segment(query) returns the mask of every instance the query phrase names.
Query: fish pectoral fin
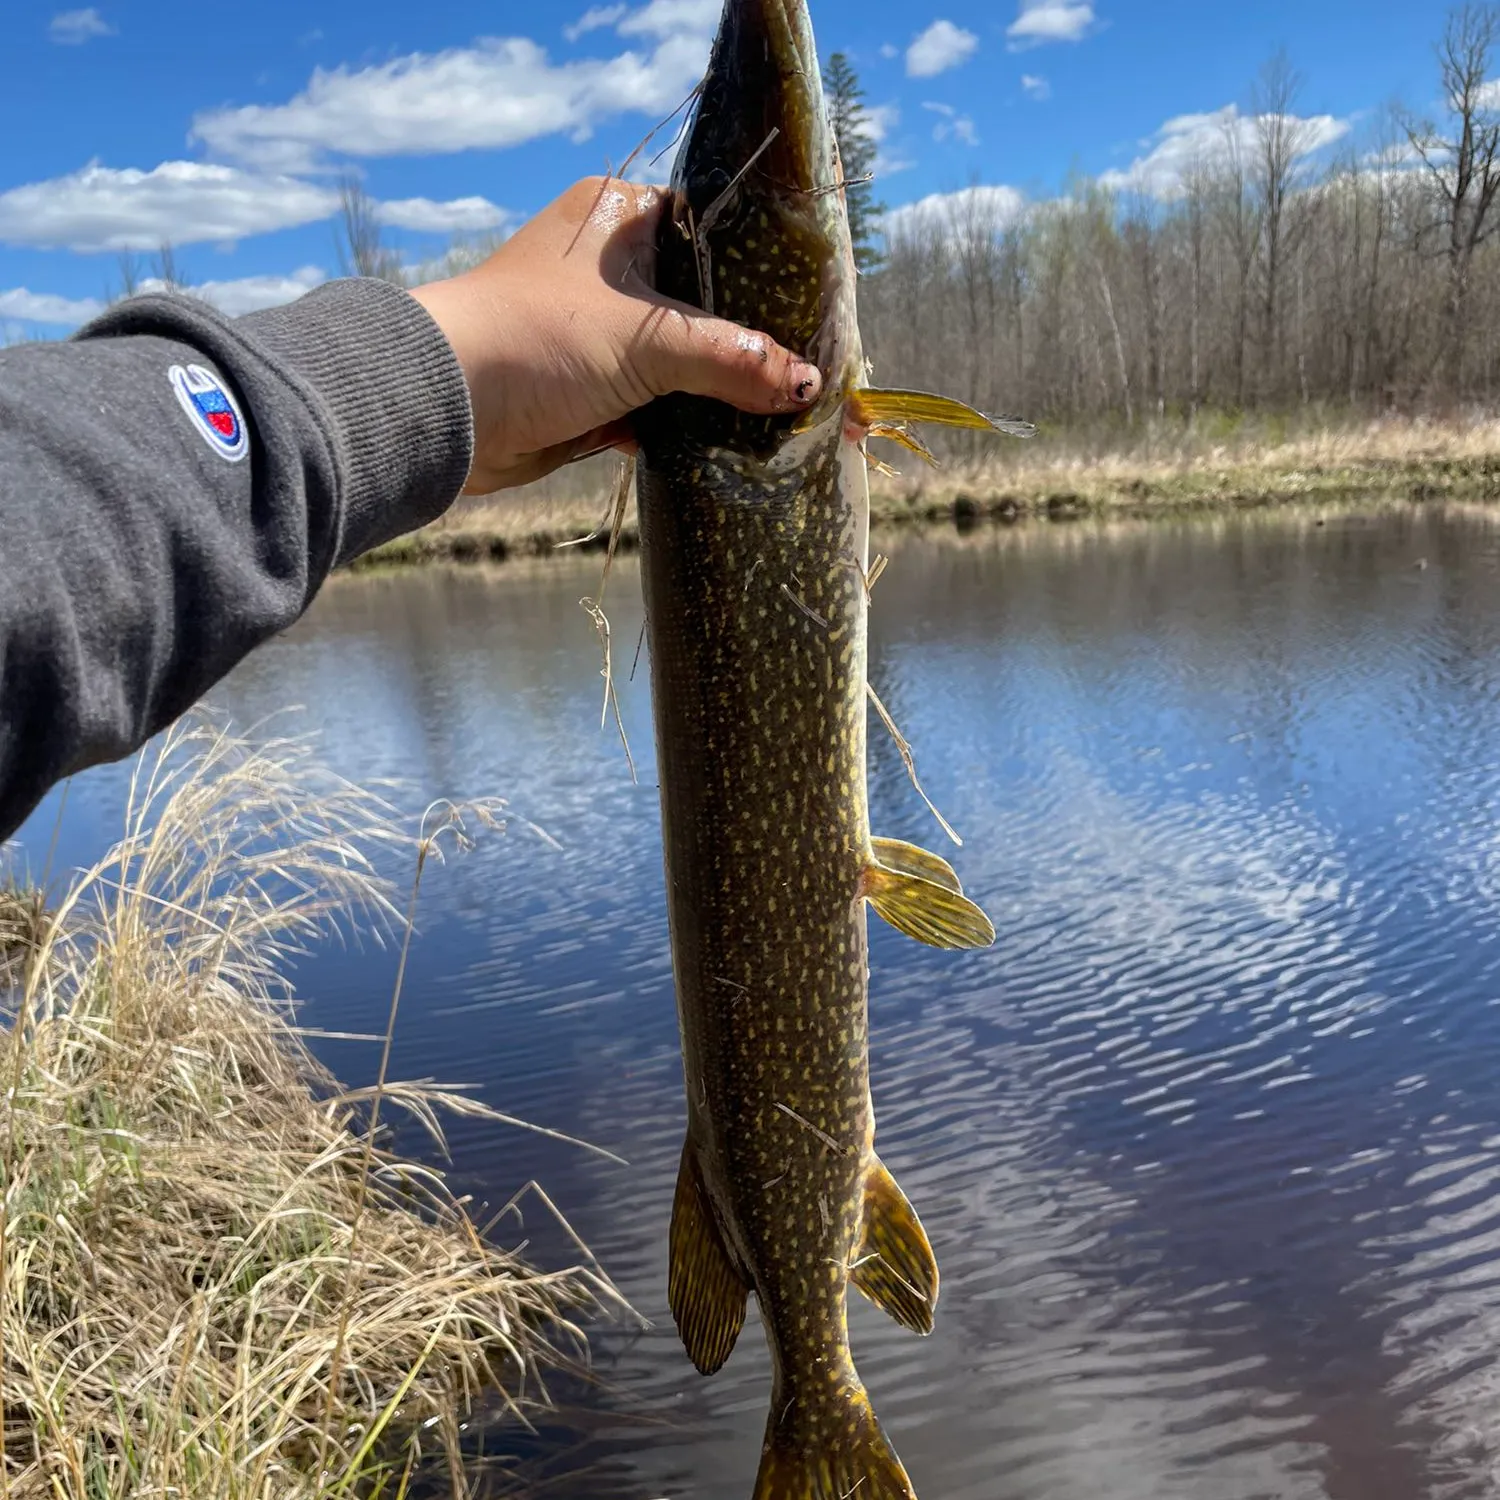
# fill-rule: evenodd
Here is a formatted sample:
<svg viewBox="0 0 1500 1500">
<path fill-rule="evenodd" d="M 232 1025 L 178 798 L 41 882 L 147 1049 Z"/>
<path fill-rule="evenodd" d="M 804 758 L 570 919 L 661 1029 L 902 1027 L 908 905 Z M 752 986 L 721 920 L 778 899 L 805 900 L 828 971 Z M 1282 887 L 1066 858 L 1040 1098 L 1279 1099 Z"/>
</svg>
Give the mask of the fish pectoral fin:
<svg viewBox="0 0 1500 1500">
<path fill-rule="evenodd" d="M 940 1275 L 931 1245 L 913 1208 L 883 1163 L 876 1157 L 866 1183 L 864 1199 L 864 1231 L 851 1281 L 866 1297 L 906 1327 L 924 1336 L 932 1332 Z"/>
<path fill-rule="evenodd" d="M 692 1140 L 685 1143 L 676 1190 L 669 1239 L 669 1303 L 684 1346 L 697 1369 L 706 1376 L 715 1373 L 729 1358 L 746 1318 L 748 1292 L 731 1259 L 714 1218 Z"/>
<path fill-rule="evenodd" d="M 957 894 L 962 894 L 962 887 L 958 876 L 951 866 L 939 856 L 904 841 L 877 838 L 872 841 L 875 854 L 880 865 L 887 869 L 927 880 Z"/>
<path fill-rule="evenodd" d="M 852 391 L 848 397 L 849 415 L 857 425 L 870 429 L 914 422 L 1028 438 L 1035 436 L 1034 424 L 1011 416 L 991 417 L 960 401 L 924 392 L 866 388 Z"/>
<path fill-rule="evenodd" d="M 940 881 L 879 863 L 866 870 L 863 892 L 881 918 L 904 934 L 930 946 L 947 949 L 973 949 L 991 946 L 996 938 L 995 928 L 983 911 L 955 888 L 956 878 Z M 937 857 L 925 854 L 927 861 Z"/>
</svg>

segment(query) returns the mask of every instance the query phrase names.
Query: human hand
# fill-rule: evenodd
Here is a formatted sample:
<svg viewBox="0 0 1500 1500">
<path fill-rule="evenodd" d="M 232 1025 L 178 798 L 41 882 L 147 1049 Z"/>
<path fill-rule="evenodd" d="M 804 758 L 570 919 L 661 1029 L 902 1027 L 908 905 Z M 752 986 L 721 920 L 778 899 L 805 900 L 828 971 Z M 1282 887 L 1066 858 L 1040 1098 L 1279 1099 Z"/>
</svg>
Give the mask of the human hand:
<svg viewBox="0 0 1500 1500">
<path fill-rule="evenodd" d="M 628 414 L 675 390 L 716 398 L 749 412 L 768 414 L 804 409 L 816 401 L 823 385 L 819 371 L 769 338 L 657 294 L 650 286 L 658 226 L 669 197 L 660 190 L 597 177 L 578 183 L 532 220 L 481 266 L 458 277 L 424 286 L 413 292 L 448 337 L 467 379 L 474 412 L 475 451 L 465 494 L 483 494 L 533 481 L 586 453 L 632 443 Z"/>
</svg>

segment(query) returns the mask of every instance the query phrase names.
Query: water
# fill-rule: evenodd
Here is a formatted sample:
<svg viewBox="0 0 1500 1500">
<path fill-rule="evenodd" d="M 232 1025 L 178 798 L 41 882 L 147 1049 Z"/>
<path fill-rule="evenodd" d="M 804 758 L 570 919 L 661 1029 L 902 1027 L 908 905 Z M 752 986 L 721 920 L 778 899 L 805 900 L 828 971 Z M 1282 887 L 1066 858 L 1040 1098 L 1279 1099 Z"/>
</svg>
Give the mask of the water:
<svg viewBox="0 0 1500 1500">
<path fill-rule="evenodd" d="M 1462 1499 L 1500 1490 L 1500 552 L 1500 529 L 1489 515 L 1414 509 L 1363 518 L 1248 518 L 1103 531 L 1073 526 L 904 543 L 877 592 L 872 644 L 876 685 L 917 748 L 927 788 L 968 839 L 954 862 L 1000 932 L 993 952 L 943 956 L 873 929 L 873 1077 L 882 1153 L 924 1216 L 944 1272 L 937 1333 L 918 1341 L 861 1303 L 852 1310 L 858 1362 L 925 1500 Z M 495 1204 L 538 1177 L 654 1329 L 599 1338 L 600 1392 L 571 1394 L 567 1420 L 526 1448 L 521 1472 L 559 1497 L 749 1496 L 768 1396 L 767 1359 L 753 1325 L 723 1374 L 703 1382 L 678 1347 L 665 1304 L 665 1235 L 683 1123 L 644 676 L 623 698 L 644 785 L 632 787 L 617 740 L 599 733 L 598 651 L 577 600 L 597 586 L 597 560 L 526 574 L 433 573 L 336 583 L 300 629 L 256 655 L 217 697 L 243 722 L 301 702 L 324 731 L 327 759 L 352 778 L 404 777 L 406 804 L 500 792 L 563 847 L 514 829 L 432 876 L 397 1041 L 397 1073 L 473 1084 L 496 1106 L 618 1151 L 628 1169 L 501 1125 L 454 1128 L 455 1181 Z M 377 950 L 319 954 L 300 974 L 309 1025 L 370 1032 L 382 1025 L 393 957 Z M 890 744 L 873 736 L 872 807 L 876 831 L 942 847 Z M 79 780 L 62 819 L 62 859 L 94 854 L 119 815 L 120 771 Z M 624 675 L 641 623 L 636 575 L 619 573 L 612 610 Z M 322 1052 L 351 1083 L 372 1075 L 372 1047 L 330 1040 Z M 565 1249 L 533 1206 L 524 1232 L 553 1264 Z M 29 851 L 45 851 L 56 801 L 26 831 Z"/>
</svg>

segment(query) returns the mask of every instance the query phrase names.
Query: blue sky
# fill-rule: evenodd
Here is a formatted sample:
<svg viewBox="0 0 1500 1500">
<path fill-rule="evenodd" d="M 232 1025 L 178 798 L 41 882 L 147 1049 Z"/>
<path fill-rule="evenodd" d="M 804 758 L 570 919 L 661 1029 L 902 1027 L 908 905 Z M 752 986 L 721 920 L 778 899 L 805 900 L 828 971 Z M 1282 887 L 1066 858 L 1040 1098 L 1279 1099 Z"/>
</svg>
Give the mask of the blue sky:
<svg viewBox="0 0 1500 1500">
<path fill-rule="evenodd" d="M 385 209 L 391 239 L 414 263 L 441 251 L 453 233 L 514 225 L 577 177 L 618 162 L 690 89 L 704 62 L 720 0 L 650 0 L 602 5 L 583 0 L 412 5 L 388 0 L 261 0 L 253 7 L 190 7 L 153 0 L 105 0 L 86 8 L 21 0 L 0 17 L 7 65 L 0 114 L 0 319 L 28 334 L 63 334 L 116 284 L 120 249 L 173 242 L 180 270 L 233 313 L 288 297 L 338 268 L 331 214 L 339 173 L 354 170 Z M 821 50 L 852 55 L 881 133 L 881 197 L 893 208 L 980 182 L 1010 189 L 1010 201 L 1055 195 L 1073 171 L 1165 194 L 1176 162 L 1223 131 L 1217 112 L 1245 105 L 1251 80 L 1273 48 L 1284 45 L 1306 81 L 1297 109 L 1324 150 L 1372 141 L 1380 107 L 1397 96 L 1419 107 L 1433 99 L 1442 6 L 1367 0 L 1261 0 L 1252 6 L 1144 0 L 812 0 Z"/>
</svg>

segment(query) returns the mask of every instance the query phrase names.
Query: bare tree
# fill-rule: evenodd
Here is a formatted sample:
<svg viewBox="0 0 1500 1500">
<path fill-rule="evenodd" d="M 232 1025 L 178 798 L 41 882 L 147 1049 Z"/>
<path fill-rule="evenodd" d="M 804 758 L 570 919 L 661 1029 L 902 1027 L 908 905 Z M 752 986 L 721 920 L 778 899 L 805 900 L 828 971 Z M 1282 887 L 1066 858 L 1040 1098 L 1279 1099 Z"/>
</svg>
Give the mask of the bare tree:
<svg viewBox="0 0 1500 1500">
<path fill-rule="evenodd" d="M 1274 399 L 1281 394 L 1281 379 L 1284 368 L 1284 329 L 1281 314 L 1282 283 L 1296 228 L 1290 214 L 1297 164 L 1308 143 L 1307 126 L 1293 114 L 1302 82 L 1282 49 L 1264 65 L 1252 95 L 1256 146 L 1253 179 L 1257 195 L 1262 254 L 1259 340 L 1260 344 L 1262 393 Z"/>
<path fill-rule="evenodd" d="M 1379 410 L 1447 394 L 1431 375 L 1450 372 L 1456 314 L 1466 394 L 1500 399 L 1500 234 L 1494 234 L 1495 152 L 1484 132 L 1486 93 L 1471 81 L 1469 127 L 1449 130 L 1422 135 L 1433 164 L 1412 161 L 1410 131 L 1378 122 L 1320 174 L 1308 166 L 1296 109 L 1296 79 L 1280 58 L 1258 80 L 1256 116 L 1231 116 L 1165 196 L 1115 199 L 1095 182 L 1073 180 L 1060 198 L 1033 203 L 1015 218 L 1002 192 L 970 189 L 944 211 L 888 216 L 885 259 L 861 291 L 865 340 L 884 383 L 947 389 L 992 409 L 1013 409 L 1056 424 L 1166 424 L 1180 411 L 1191 422 L 1217 405 L 1250 411 L 1294 401 Z M 1444 57 L 1462 56 L 1475 12 L 1451 20 Z M 936 438 L 951 457 L 969 452 L 963 439 Z M 1460 233 L 1452 234 L 1457 197 Z"/>
<path fill-rule="evenodd" d="M 117 287 L 110 287 L 107 294 L 110 300 L 129 298 L 137 293 L 142 278 L 138 255 L 132 251 L 122 251 L 117 255 L 116 264 Z"/>
<path fill-rule="evenodd" d="M 1489 215 L 1500 183 L 1500 100 L 1486 79 L 1500 26 L 1500 12 L 1491 4 L 1465 4 L 1449 14 L 1444 36 L 1437 49 L 1444 101 L 1450 120 L 1446 135 L 1434 122 L 1405 118 L 1407 139 L 1427 170 L 1442 214 L 1433 227 L 1441 231 L 1448 274 L 1446 337 L 1439 357 L 1446 360 L 1448 389 L 1455 397 L 1463 395 L 1466 365 L 1471 268 L 1477 248 L 1495 228 Z"/>
<path fill-rule="evenodd" d="M 1113 251 L 1117 242 L 1113 199 L 1101 189 L 1096 188 L 1090 193 L 1086 208 L 1088 227 L 1088 249 L 1111 340 L 1127 425 L 1135 426 L 1135 403 L 1121 320 L 1117 308 L 1111 278 Z"/>
<path fill-rule="evenodd" d="M 1223 134 L 1225 153 L 1220 183 L 1218 216 L 1221 233 L 1228 243 L 1235 272 L 1233 371 L 1234 403 L 1243 407 L 1247 389 L 1247 357 L 1251 284 L 1260 232 L 1260 212 L 1251 198 L 1239 118 L 1231 114 L 1224 119 Z"/>
<path fill-rule="evenodd" d="M 337 249 L 341 271 L 346 275 L 376 278 L 402 284 L 404 280 L 400 257 L 385 244 L 377 205 L 356 178 L 347 175 L 340 183 L 341 212 L 337 237 Z"/>
<path fill-rule="evenodd" d="M 1158 226 L 1155 201 L 1147 195 L 1135 195 L 1121 227 L 1121 236 L 1136 273 L 1144 331 L 1144 345 L 1140 388 L 1158 417 L 1164 414 L 1166 403 L 1166 383 L 1164 339 L 1163 270 L 1162 264 L 1165 248 Z"/>
<path fill-rule="evenodd" d="M 168 242 L 163 242 L 158 249 L 152 263 L 152 278 L 160 284 L 162 288 L 171 291 L 181 290 L 188 284 L 178 264 L 174 247 Z"/>
<path fill-rule="evenodd" d="M 1189 299 L 1188 356 L 1188 404 L 1189 422 L 1195 421 L 1203 399 L 1202 364 L 1202 335 L 1205 259 L 1207 247 L 1207 221 L 1210 186 L 1209 170 L 1200 152 L 1190 164 L 1185 177 L 1183 200 L 1190 288 Z"/>
</svg>

